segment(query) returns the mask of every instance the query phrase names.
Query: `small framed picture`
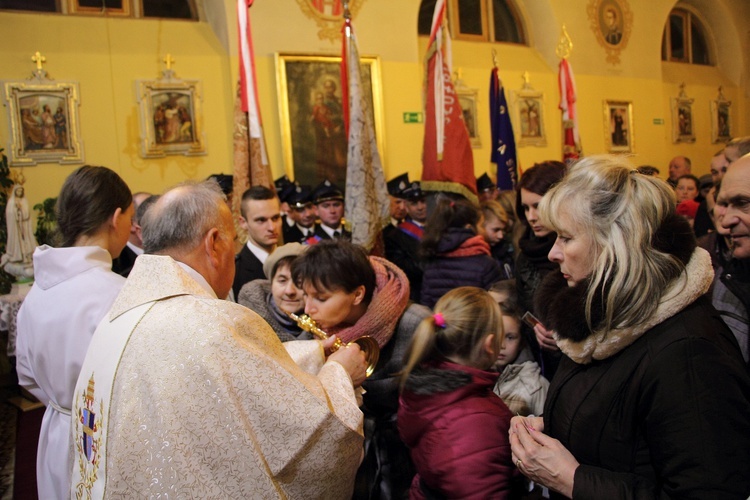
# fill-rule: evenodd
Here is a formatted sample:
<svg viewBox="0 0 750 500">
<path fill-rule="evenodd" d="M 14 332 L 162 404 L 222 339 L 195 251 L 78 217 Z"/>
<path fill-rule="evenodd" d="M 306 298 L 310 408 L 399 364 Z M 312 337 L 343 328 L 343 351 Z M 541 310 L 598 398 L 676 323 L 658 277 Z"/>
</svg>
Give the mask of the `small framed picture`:
<svg viewBox="0 0 750 500">
<path fill-rule="evenodd" d="M 15 166 L 35 165 L 41 163 L 77 164 L 84 161 L 83 149 L 80 137 L 78 116 L 79 96 L 79 86 L 77 82 L 66 82 L 47 79 L 44 71 L 38 71 L 32 79 L 21 81 L 3 81 L 3 99 L 8 112 L 10 131 L 8 153 L 10 165 Z"/>
<path fill-rule="evenodd" d="M 474 148 L 481 148 L 481 141 L 478 129 L 477 102 L 478 89 L 458 88 L 456 90 L 462 111 L 464 120 L 468 131 L 471 145 Z"/>
<path fill-rule="evenodd" d="M 137 80 L 136 91 L 139 108 L 141 156 L 145 158 L 157 158 L 172 154 L 177 154 L 189 156 L 206 154 L 205 141 L 201 125 L 202 117 L 201 112 L 202 90 L 200 82 L 196 80 L 183 80 L 175 78 L 169 69 L 164 78 L 153 80 Z"/>
<path fill-rule="evenodd" d="M 634 152 L 633 116 L 632 102 L 626 101 L 616 101 L 606 100 L 604 104 L 605 141 L 607 145 L 608 152 L 613 153 L 630 153 Z"/>
<path fill-rule="evenodd" d="M 519 146 L 532 146 L 543 147 L 547 145 L 544 124 L 544 97 L 542 93 L 533 89 L 526 85 L 523 89 L 511 92 L 514 111 L 514 128 Z"/>
<path fill-rule="evenodd" d="M 731 102 L 724 97 L 720 87 L 719 94 L 716 100 L 711 101 L 712 143 L 721 143 L 728 142 L 732 137 Z"/>
<path fill-rule="evenodd" d="M 692 113 L 692 106 L 694 99 L 688 98 L 682 92 L 680 97 L 672 98 L 672 121 L 673 143 L 693 143 L 696 139 L 694 131 L 694 127 Z"/>
</svg>

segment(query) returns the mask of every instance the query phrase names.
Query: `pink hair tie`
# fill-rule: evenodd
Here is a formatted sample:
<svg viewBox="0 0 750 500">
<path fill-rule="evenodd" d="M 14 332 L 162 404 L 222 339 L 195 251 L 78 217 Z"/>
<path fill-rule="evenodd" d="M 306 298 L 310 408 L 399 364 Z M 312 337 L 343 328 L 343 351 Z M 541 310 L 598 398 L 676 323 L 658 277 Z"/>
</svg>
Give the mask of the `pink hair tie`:
<svg viewBox="0 0 750 500">
<path fill-rule="evenodd" d="M 446 325 L 445 320 L 442 314 L 443 313 L 435 313 L 434 315 L 433 313 L 433 318 L 436 325 L 437 326 L 441 328 L 445 328 Z"/>
<path fill-rule="evenodd" d="M 450 207 L 453 208 L 455 207 L 455 202 L 451 201 L 450 203 Z"/>
</svg>

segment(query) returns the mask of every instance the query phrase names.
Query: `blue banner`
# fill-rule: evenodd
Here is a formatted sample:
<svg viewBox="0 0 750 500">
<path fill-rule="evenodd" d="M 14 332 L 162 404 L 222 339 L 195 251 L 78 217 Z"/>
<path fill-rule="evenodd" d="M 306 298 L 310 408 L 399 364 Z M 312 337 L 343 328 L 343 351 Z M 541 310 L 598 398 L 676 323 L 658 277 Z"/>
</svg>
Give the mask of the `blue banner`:
<svg viewBox="0 0 750 500">
<path fill-rule="evenodd" d="M 517 179 L 517 165 L 516 150 L 513 130 L 504 90 L 498 76 L 498 68 L 493 68 L 491 73 L 490 90 L 490 116 L 492 143 L 491 156 L 490 161 L 497 165 L 497 185 L 499 190 L 515 190 Z"/>
</svg>

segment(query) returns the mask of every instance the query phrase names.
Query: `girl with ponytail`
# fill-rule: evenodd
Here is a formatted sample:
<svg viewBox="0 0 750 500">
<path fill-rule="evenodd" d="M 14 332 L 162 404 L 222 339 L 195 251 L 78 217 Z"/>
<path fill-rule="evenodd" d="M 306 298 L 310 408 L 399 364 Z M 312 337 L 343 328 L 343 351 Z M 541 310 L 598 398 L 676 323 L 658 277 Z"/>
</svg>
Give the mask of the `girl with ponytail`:
<svg viewBox="0 0 750 500">
<path fill-rule="evenodd" d="M 410 498 L 510 498 L 517 483 L 512 462 L 508 435 L 511 413 L 505 403 L 492 391 L 499 374 L 492 369 L 503 341 L 503 323 L 499 306 L 487 292 L 475 287 L 460 287 L 445 294 L 436 304 L 433 315 L 423 320 L 415 332 L 405 357 L 406 361 L 402 376 L 398 426 L 401 437 L 410 450 L 417 472 L 411 487 Z"/>
</svg>

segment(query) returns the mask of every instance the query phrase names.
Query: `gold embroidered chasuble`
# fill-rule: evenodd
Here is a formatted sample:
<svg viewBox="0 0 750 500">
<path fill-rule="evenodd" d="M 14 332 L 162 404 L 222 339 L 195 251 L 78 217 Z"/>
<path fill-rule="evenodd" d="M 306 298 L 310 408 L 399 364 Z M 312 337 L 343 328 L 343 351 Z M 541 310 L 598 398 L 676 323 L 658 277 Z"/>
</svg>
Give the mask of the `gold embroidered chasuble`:
<svg viewBox="0 0 750 500">
<path fill-rule="evenodd" d="M 274 332 L 257 314 L 242 306 L 212 297 L 170 257 L 145 255 L 138 258 L 127 283 L 95 333 L 77 384 L 73 406 L 73 435 L 75 454 L 71 495 L 75 498 L 158 496 L 208 498 L 350 498 L 355 474 L 362 456 L 362 418 L 348 374 L 337 362 L 324 363 L 322 349 L 318 341 L 280 342 Z"/>
</svg>

